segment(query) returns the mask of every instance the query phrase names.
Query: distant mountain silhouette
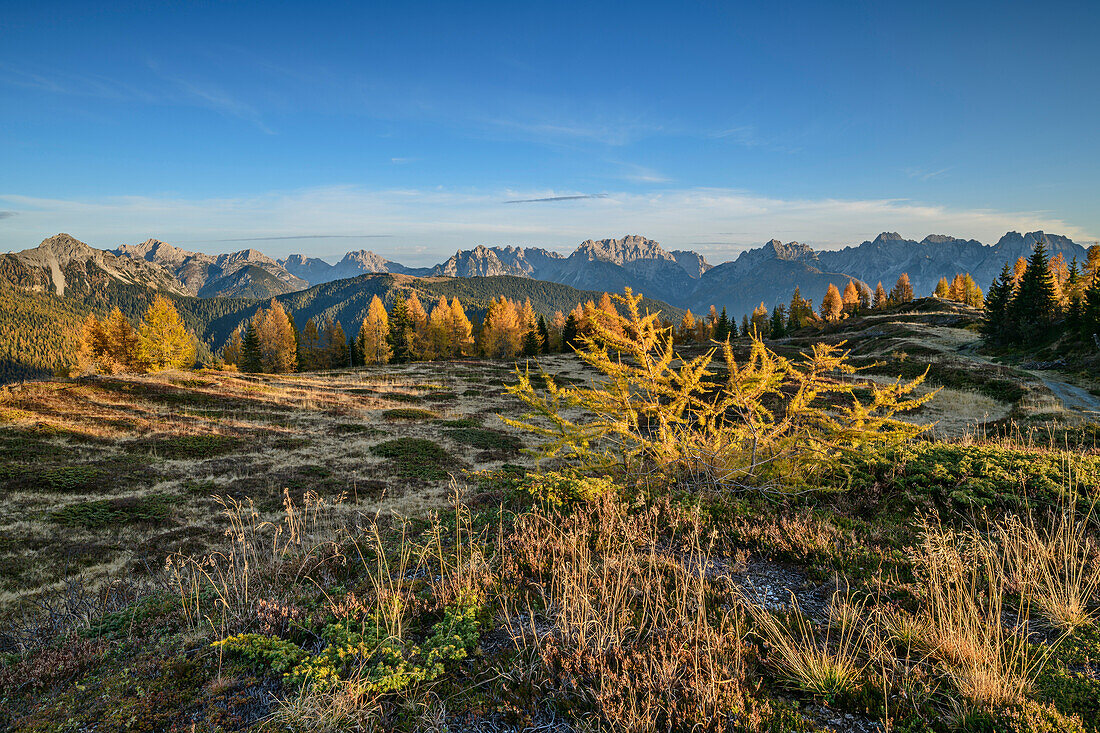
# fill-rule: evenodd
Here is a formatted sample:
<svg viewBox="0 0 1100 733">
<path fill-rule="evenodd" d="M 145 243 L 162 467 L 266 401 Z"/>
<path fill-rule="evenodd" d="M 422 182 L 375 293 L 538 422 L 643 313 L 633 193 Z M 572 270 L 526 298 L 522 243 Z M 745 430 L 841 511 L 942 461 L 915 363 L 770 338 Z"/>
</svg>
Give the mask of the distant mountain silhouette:
<svg viewBox="0 0 1100 733">
<path fill-rule="evenodd" d="M 505 276 L 558 283 L 585 291 L 618 292 L 627 287 L 680 308 L 704 313 L 712 304 L 738 318 L 762 303 L 769 308 L 788 302 L 795 287 L 818 304 L 830 283 L 842 289 L 850 279 L 873 287 L 880 280 L 888 290 L 902 272 L 907 272 L 918 296 L 931 293 L 939 279 L 967 271 L 985 289 L 1006 262 L 1029 256 L 1036 242 L 1045 240 L 1053 255 L 1083 259 L 1086 250 L 1066 237 L 1038 232 L 1008 232 L 994 245 L 946 235 L 930 235 L 919 241 L 886 231 L 870 241 L 834 251 L 817 251 L 803 243 L 774 240 L 741 253 L 736 259 L 712 267 L 700 253 L 687 250 L 667 251 L 656 241 L 637 235 L 582 242 L 569 256 L 538 247 L 477 247 L 460 251 L 434 267 L 411 268 L 366 250 L 351 251 L 335 264 L 296 253 L 277 261 L 254 249 L 218 255 L 191 252 L 155 239 L 109 251 L 98 250 L 63 234 L 45 240 L 39 247 L 3 257 L 0 278 L 30 289 L 64 291 L 70 286 L 104 279 L 201 297 L 269 298 L 367 274 L 470 278 Z"/>
</svg>

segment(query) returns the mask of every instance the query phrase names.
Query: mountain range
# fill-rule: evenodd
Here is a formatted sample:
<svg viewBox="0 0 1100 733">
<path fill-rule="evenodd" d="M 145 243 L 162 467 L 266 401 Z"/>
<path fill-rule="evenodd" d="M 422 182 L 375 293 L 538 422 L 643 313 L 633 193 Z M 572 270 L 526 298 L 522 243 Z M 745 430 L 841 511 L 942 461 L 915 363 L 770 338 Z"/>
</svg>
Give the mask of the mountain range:
<svg viewBox="0 0 1100 733">
<path fill-rule="evenodd" d="M 666 250 L 656 241 L 632 234 L 621 239 L 585 240 L 569 256 L 538 247 L 483 247 L 459 251 L 435 267 L 411 268 L 364 250 L 349 252 L 336 264 L 298 254 L 276 260 L 254 249 L 216 255 L 187 251 L 155 239 L 110 250 L 97 250 L 64 233 L 45 240 L 36 248 L 0 256 L 0 278 L 33 291 L 51 289 L 61 296 L 74 281 L 94 283 L 106 279 L 202 298 L 218 297 L 263 299 L 302 291 L 314 286 L 369 274 L 464 278 L 509 276 L 556 283 L 587 291 L 621 291 L 625 287 L 680 308 L 704 313 L 712 304 L 736 317 L 763 303 L 768 307 L 788 301 L 795 287 L 818 303 L 830 283 L 843 288 L 850 278 L 871 288 L 880 280 L 888 290 L 902 272 L 907 272 L 917 295 L 930 294 L 939 279 L 968 271 L 983 288 L 997 275 L 1004 263 L 1029 255 L 1036 242 L 1045 240 L 1053 256 L 1084 259 L 1085 249 L 1062 235 L 1008 232 L 994 245 L 943 235 L 930 235 L 917 242 L 887 231 L 872 240 L 838 250 L 817 251 L 805 244 L 775 240 L 741 253 L 735 260 L 713 266 L 697 251 Z"/>
</svg>

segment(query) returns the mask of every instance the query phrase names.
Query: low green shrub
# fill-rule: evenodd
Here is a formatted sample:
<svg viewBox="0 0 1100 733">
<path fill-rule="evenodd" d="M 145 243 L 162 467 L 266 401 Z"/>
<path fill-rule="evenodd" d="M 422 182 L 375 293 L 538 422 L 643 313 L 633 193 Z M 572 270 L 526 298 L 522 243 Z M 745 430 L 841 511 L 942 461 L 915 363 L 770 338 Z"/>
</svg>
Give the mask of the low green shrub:
<svg viewBox="0 0 1100 733">
<path fill-rule="evenodd" d="M 404 437 L 387 441 L 374 446 L 371 449 L 374 454 L 387 459 L 397 475 L 407 478 L 416 478 L 428 480 L 442 480 L 449 476 L 448 467 L 456 463 L 454 458 L 436 443 L 428 439 Z"/>
<path fill-rule="evenodd" d="M 913 444 L 861 454 L 852 467 L 848 478 L 856 489 L 878 484 L 899 492 L 928 495 L 963 505 L 1018 504 L 1026 497 L 1053 500 L 1072 485 L 1086 490 L 1100 487 L 1100 457 L 1071 452 L 1010 448 L 993 445 L 964 445 L 935 442 Z"/>
<path fill-rule="evenodd" d="M 523 443 L 516 436 L 489 429 L 477 427 L 448 429 L 445 433 L 446 437 L 459 443 L 479 449 L 500 453 L 516 453 L 523 447 Z"/>
<path fill-rule="evenodd" d="M 530 474 L 521 485 L 526 492 L 537 501 L 557 507 L 566 507 L 595 501 L 605 494 L 614 491 L 616 487 L 613 481 L 608 477 L 590 477 L 570 473 L 548 472 L 537 474 Z"/>
<path fill-rule="evenodd" d="M 417 403 L 422 402 L 424 398 L 417 394 L 397 392 L 386 392 L 379 395 L 379 396 L 392 401 L 412 403 Z"/>
<path fill-rule="evenodd" d="M 164 458 L 176 460 L 183 459 L 205 459 L 230 453 L 245 446 L 245 440 L 239 437 L 214 434 L 203 435 L 171 436 L 147 439 L 140 442 L 138 447 Z"/>
<path fill-rule="evenodd" d="M 295 643 L 275 637 L 252 633 L 242 633 L 216 642 L 213 646 L 227 649 L 253 666 L 268 672 L 284 674 L 296 668 L 309 654 Z"/>
<path fill-rule="evenodd" d="M 425 409 L 408 407 L 409 408 L 396 408 L 388 409 L 383 412 L 383 418 L 387 420 L 422 420 L 435 419 L 439 416 L 434 412 Z"/>
<path fill-rule="evenodd" d="M 347 688 L 360 695 L 381 694 L 403 690 L 416 683 L 433 681 L 443 675 L 448 663 L 465 658 L 477 643 L 480 631 L 479 608 L 473 605 L 460 604 L 445 608 L 443 619 L 433 625 L 422 643 L 417 645 L 387 635 L 376 613 L 359 620 L 345 619 L 335 620 L 325 626 L 321 636 L 326 645 L 319 653 L 311 654 L 292 642 L 275 637 L 253 634 L 240 634 L 214 643 L 266 672 L 281 673 L 288 683 L 326 690 L 339 686 Z"/>
<path fill-rule="evenodd" d="M 88 529 L 99 529 L 128 524 L 157 524 L 168 518 L 172 503 L 172 497 L 160 493 L 137 497 L 126 497 L 70 504 L 54 511 L 50 515 L 53 520 L 64 525 L 82 527 Z"/>
</svg>

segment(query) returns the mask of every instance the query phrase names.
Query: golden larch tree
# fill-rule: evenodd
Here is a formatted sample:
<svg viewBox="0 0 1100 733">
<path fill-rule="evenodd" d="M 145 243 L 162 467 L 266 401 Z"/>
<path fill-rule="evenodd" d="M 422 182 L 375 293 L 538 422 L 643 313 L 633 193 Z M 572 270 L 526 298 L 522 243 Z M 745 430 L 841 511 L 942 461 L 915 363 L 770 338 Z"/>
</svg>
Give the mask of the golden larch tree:
<svg viewBox="0 0 1100 733">
<path fill-rule="evenodd" d="M 859 289 L 855 284 L 850 278 L 843 293 L 843 309 L 845 312 L 852 313 L 858 309 L 860 301 Z"/>
<path fill-rule="evenodd" d="M 523 332 L 520 321 L 522 309 L 517 309 L 516 304 L 503 296 L 496 300 L 492 301 L 484 319 L 481 334 L 481 351 L 489 358 L 502 359 L 513 358 L 519 353 L 522 342 Z"/>
<path fill-rule="evenodd" d="M 259 340 L 261 368 L 265 373 L 291 373 L 297 368 L 297 346 L 293 330 L 286 312 L 280 304 L 273 300 L 267 309 L 257 314 L 256 331 Z"/>
<path fill-rule="evenodd" d="M 695 337 L 696 321 L 689 308 L 681 321 L 678 333 L 678 341 L 683 342 L 692 341 Z"/>
<path fill-rule="evenodd" d="M 452 349 L 450 344 L 451 334 L 451 308 L 447 301 L 445 296 L 441 296 L 439 300 L 432 309 L 428 324 L 428 335 L 426 353 L 426 359 L 445 359 L 453 356 Z"/>
<path fill-rule="evenodd" d="M 474 346 L 473 328 L 458 297 L 451 300 L 451 343 L 452 355 L 457 358 L 472 355 Z"/>
<path fill-rule="evenodd" d="M 758 307 L 754 309 L 750 321 L 750 326 L 752 329 L 752 333 L 756 334 L 758 338 L 762 338 L 769 333 L 769 311 L 762 301 Z"/>
<path fill-rule="evenodd" d="M 138 351 L 138 332 L 117 306 L 112 309 L 103 325 L 107 343 L 107 352 L 109 373 L 121 371 L 140 371 L 142 367 Z"/>
<path fill-rule="evenodd" d="M 873 307 L 876 309 L 880 309 L 885 308 L 888 304 L 888 296 L 880 280 L 876 286 L 873 303 Z"/>
<path fill-rule="evenodd" d="M 406 301 L 406 310 L 410 330 L 409 337 L 409 347 L 411 360 L 424 360 L 430 358 L 429 354 L 431 350 L 428 331 L 428 314 L 414 291 L 408 297 Z"/>
<path fill-rule="evenodd" d="M 839 320 L 843 311 L 843 300 L 839 290 L 835 284 L 830 283 L 821 304 L 821 317 L 828 322 Z"/>
<path fill-rule="evenodd" d="M 914 296 L 908 273 L 902 273 L 898 278 L 895 285 L 890 294 L 890 298 L 891 302 L 898 304 L 912 301 Z"/>
<path fill-rule="evenodd" d="M 562 340 L 562 336 L 566 321 L 566 315 L 560 310 L 556 310 L 549 324 L 548 323 L 550 338 L 550 351 L 555 352 L 562 351 L 563 347 Z"/>
<path fill-rule="evenodd" d="M 138 344 L 138 354 L 146 369 L 150 371 L 160 371 L 173 368 L 179 369 L 194 366 L 196 351 L 195 337 L 186 329 L 173 303 L 159 293 L 147 310 L 140 328 Z"/>
<path fill-rule="evenodd" d="M 240 328 L 233 331 L 220 353 L 220 359 L 224 364 L 239 367 L 241 363 L 243 352 L 243 338 Z"/>
<path fill-rule="evenodd" d="M 367 315 L 361 326 L 359 334 L 359 345 L 365 364 L 387 364 L 391 356 L 391 349 L 388 341 L 389 327 L 388 315 L 381 300 L 376 294 L 372 299 L 368 309 Z"/>
<path fill-rule="evenodd" d="M 73 375 L 95 372 L 103 372 L 110 373 L 114 363 L 110 355 L 110 341 L 104 324 L 99 321 L 94 314 L 89 314 L 83 323 L 81 340 Z"/>
</svg>

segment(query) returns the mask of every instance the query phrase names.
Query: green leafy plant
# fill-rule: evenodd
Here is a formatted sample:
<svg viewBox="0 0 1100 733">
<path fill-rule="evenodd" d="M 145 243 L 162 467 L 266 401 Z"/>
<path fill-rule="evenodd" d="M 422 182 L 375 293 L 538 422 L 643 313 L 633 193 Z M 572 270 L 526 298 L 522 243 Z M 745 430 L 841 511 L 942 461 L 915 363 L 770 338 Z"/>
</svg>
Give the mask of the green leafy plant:
<svg viewBox="0 0 1100 733">
<path fill-rule="evenodd" d="M 325 626 L 321 634 L 326 645 L 319 653 L 311 654 L 292 642 L 275 637 L 253 634 L 237 634 L 214 643 L 262 670 L 283 675 L 288 683 L 324 691 L 339 687 L 357 697 L 397 692 L 417 683 L 434 681 L 445 673 L 447 664 L 465 658 L 476 645 L 479 637 L 479 606 L 459 604 L 445 608 L 443 619 L 432 626 L 422 644 L 411 644 L 388 634 L 377 610 L 358 621 L 348 618 L 335 620 Z"/>
<path fill-rule="evenodd" d="M 556 507 L 567 507 L 580 503 L 587 503 L 595 501 L 606 494 L 614 493 L 616 486 L 609 477 L 590 477 L 567 472 L 546 472 L 529 475 L 522 483 L 524 490 L 537 501 Z"/>
</svg>

